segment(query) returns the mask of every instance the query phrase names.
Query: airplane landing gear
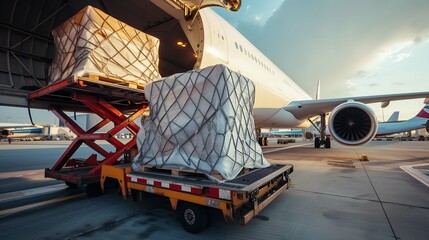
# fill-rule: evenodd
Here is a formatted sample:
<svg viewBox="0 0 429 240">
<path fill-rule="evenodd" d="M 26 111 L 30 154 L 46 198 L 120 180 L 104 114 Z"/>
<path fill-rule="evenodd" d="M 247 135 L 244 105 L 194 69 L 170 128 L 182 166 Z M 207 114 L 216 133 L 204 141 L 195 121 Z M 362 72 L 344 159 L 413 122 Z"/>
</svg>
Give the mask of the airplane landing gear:
<svg viewBox="0 0 429 240">
<path fill-rule="evenodd" d="M 324 146 L 326 148 L 331 148 L 331 139 L 328 137 L 324 139 L 322 139 L 318 137 L 316 137 L 315 140 L 314 144 L 315 148 L 321 148 L 319 147 Z"/>
<path fill-rule="evenodd" d="M 320 130 L 309 118 L 310 123 L 319 131 L 320 135 L 320 137 L 316 137 L 314 142 L 314 146 L 315 148 L 319 148 L 322 146 L 324 146 L 326 148 L 331 148 L 331 139 L 328 137 L 326 137 L 326 114 L 322 114 L 321 116 L 320 114 L 321 120 L 321 126 Z"/>
<path fill-rule="evenodd" d="M 268 144 L 268 139 L 267 137 L 263 137 L 261 131 L 261 129 L 259 128 L 254 129 L 256 130 L 256 134 L 258 142 L 260 146 L 267 146 Z"/>
</svg>

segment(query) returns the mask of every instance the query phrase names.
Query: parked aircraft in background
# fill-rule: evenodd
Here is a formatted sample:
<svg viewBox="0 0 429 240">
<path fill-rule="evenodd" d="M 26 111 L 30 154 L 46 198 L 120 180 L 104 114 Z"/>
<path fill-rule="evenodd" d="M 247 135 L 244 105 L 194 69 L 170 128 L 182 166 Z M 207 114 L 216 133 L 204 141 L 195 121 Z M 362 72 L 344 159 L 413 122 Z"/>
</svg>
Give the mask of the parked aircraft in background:
<svg viewBox="0 0 429 240">
<path fill-rule="evenodd" d="M 263 135 L 272 136 L 280 136 L 297 137 L 302 137 L 302 136 L 304 133 L 304 129 L 291 129 L 289 130 L 277 130 L 271 131 L 264 133 L 263 134 Z"/>
<path fill-rule="evenodd" d="M 382 102 L 385 108 L 392 100 L 399 100 L 419 98 L 428 98 L 424 101 L 429 104 L 429 92 L 393 94 L 370 96 L 334 98 L 328 99 L 313 99 L 280 69 L 225 20 L 210 9 L 202 8 L 191 17 L 192 21 L 183 17 L 183 10 L 173 4 L 167 4 L 163 1 L 154 1 L 152 2 L 178 20 L 196 58 L 193 68 L 198 69 L 218 64 L 222 64 L 252 80 L 256 88 L 256 93 L 254 107 L 254 115 L 256 128 L 308 128 L 313 117 L 320 116 L 322 125 L 321 138 L 315 138 L 315 148 L 325 144 L 325 148 L 330 148 L 330 139 L 324 136 L 326 124 L 325 115 L 330 112 L 328 123 L 332 132 L 332 137 L 340 143 L 351 146 L 364 144 L 371 140 L 377 132 L 378 122 L 374 113 L 366 104 L 378 102 Z"/>
<path fill-rule="evenodd" d="M 429 120 L 429 104 L 426 104 L 416 116 L 412 118 L 405 121 L 400 121 L 392 122 L 394 121 L 389 122 L 379 123 L 378 129 L 376 135 L 377 136 L 381 136 L 394 134 L 395 133 L 406 132 L 419 129 L 425 128 L 425 127 Z"/>
<path fill-rule="evenodd" d="M 9 123 L 0 123 L 0 138 L 6 138 L 10 139 L 15 138 L 30 138 L 41 137 L 43 133 L 43 127 L 29 124 Z"/>
<path fill-rule="evenodd" d="M 429 104 L 426 104 L 416 116 L 405 121 L 397 121 L 397 115 L 399 115 L 399 112 L 394 112 L 387 122 L 382 122 L 378 123 L 378 127 L 375 136 L 382 136 L 391 135 L 396 133 L 407 132 L 420 129 L 425 128 L 428 123 L 429 125 Z M 329 136 L 331 135 L 329 128 L 326 131 L 326 135 Z"/>
<path fill-rule="evenodd" d="M 399 119 L 399 111 L 396 111 L 392 113 L 392 114 L 387 121 L 388 122 L 397 122 Z"/>
</svg>

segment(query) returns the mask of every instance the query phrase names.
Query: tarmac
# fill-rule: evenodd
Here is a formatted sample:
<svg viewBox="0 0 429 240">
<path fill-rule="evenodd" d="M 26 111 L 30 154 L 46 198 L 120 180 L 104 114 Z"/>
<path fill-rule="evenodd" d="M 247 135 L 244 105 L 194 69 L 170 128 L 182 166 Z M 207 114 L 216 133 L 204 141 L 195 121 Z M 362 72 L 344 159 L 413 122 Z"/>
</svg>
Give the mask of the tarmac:
<svg viewBox="0 0 429 240">
<path fill-rule="evenodd" d="M 215 210 L 210 210 L 210 223 L 206 230 L 198 234 L 190 234 L 183 230 L 175 212 L 171 210 L 168 200 L 163 197 L 147 194 L 142 202 L 135 202 L 130 199 L 124 200 L 114 191 L 95 198 L 88 198 L 81 189 L 72 190 L 67 188 L 61 182 L 42 178 L 40 166 L 53 164 L 57 155 L 44 153 L 59 149 L 59 143 L 51 148 L 41 143 L 16 143 L 12 149 L 6 143 L 0 142 L 0 166 L 10 170 L 0 172 L 0 239 L 227 239 L 407 239 L 429 239 L 429 189 L 427 184 L 429 177 L 429 142 L 373 141 L 366 145 L 357 147 L 347 147 L 334 143 L 331 149 L 315 149 L 311 142 L 301 141 L 296 143 L 284 145 L 272 144 L 263 148 L 265 157 L 272 163 L 285 163 L 294 165 L 294 171 L 291 175 L 292 183 L 290 188 L 262 211 L 260 215 L 244 226 L 237 223 L 226 223 L 221 213 Z M 19 166 L 26 166 L 26 170 L 13 165 L 15 158 Z M 370 161 L 359 161 L 363 153 Z M 36 148 L 38 152 L 39 158 L 34 153 Z"/>
</svg>

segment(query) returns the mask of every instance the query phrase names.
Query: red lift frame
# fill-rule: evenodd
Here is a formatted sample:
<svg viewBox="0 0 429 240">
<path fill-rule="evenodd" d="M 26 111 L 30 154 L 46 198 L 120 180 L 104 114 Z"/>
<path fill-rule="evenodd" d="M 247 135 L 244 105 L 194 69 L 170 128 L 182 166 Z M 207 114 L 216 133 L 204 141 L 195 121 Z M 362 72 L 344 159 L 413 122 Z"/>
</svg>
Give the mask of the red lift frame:
<svg viewBox="0 0 429 240">
<path fill-rule="evenodd" d="M 100 181 L 101 166 L 106 165 L 113 165 L 119 162 L 119 158 L 130 151 L 136 150 L 136 136 L 139 129 L 138 125 L 133 122 L 135 119 L 148 109 L 146 102 L 141 101 L 144 97 L 143 90 L 128 88 L 120 85 L 97 81 L 86 78 L 74 78 L 74 77 L 56 83 L 31 93 L 28 95 L 29 100 L 44 100 L 50 103 L 49 109 L 77 136 L 51 169 L 45 169 L 45 177 L 54 178 L 78 185 L 94 183 Z M 90 129 L 85 131 L 68 116 L 64 113 L 64 109 L 69 111 L 75 109 L 97 114 L 102 120 Z M 105 158 L 98 162 L 96 154 L 91 155 L 85 160 L 70 159 L 77 150 L 84 143 Z M 124 105 L 114 105 L 105 100 L 105 98 L 110 100 L 114 103 L 125 100 L 130 101 L 126 98 L 128 91 L 132 92 L 131 96 L 137 92 L 143 94 L 135 99 L 140 102 L 122 110 L 130 113 L 128 117 L 119 109 Z M 115 138 L 115 135 L 124 128 L 128 129 L 134 137 L 125 144 Z M 115 147 L 115 152 L 108 152 L 95 142 L 97 140 L 105 140 Z M 75 103 L 75 107 L 64 107 L 56 96 L 60 94 L 63 97 L 69 97 L 71 102 Z M 114 123 L 114 127 L 105 133 L 95 133 L 110 122 Z M 112 91 L 122 91 L 116 96 L 122 96 L 122 98 L 112 97 Z M 95 93 L 88 93 L 88 89 L 92 90 L 95 89 Z"/>
</svg>

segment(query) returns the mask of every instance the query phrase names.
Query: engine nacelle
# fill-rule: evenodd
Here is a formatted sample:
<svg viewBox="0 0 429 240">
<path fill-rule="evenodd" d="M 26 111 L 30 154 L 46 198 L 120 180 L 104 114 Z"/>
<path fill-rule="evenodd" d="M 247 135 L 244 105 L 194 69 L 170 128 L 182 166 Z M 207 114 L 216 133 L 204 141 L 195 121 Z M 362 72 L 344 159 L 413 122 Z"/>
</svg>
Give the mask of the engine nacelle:
<svg viewBox="0 0 429 240">
<path fill-rule="evenodd" d="M 338 142 L 345 145 L 361 145 L 371 141 L 377 132 L 378 124 L 376 117 L 372 110 L 369 107 L 362 103 L 353 101 L 349 101 L 339 105 L 331 112 L 329 120 L 329 130 L 332 137 Z"/>
</svg>

